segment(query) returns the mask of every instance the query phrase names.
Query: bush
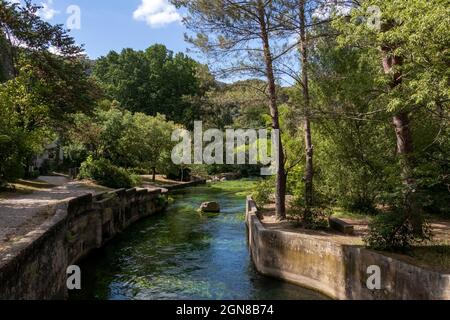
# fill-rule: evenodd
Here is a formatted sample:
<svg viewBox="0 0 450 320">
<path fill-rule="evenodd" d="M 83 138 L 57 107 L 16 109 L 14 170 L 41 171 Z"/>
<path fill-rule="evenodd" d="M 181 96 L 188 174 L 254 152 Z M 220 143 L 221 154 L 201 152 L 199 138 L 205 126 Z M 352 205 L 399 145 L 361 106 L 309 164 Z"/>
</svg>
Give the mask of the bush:
<svg viewBox="0 0 450 320">
<path fill-rule="evenodd" d="M 306 208 L 303 204 L 303 200 L 296 198 L 292 206 L 292 214 L 293 218 L 298 220 L 298 221 L 304 228 L 313 230 L 324 229 L 328 228 L 329 224 L 328 222 L 329 218 L 332 214 L 331 210 L 327 208 L 315 206 L 315 207 Z"/>
<path fill-rule="evenodd" d="M 395 251 L 404 252 L 410 250 L 413 244 L 419 242 L 431 239 L 431 230 L 428 224 L 424 220 L 420 221 L 422 224 L 422 229 L 418 232 L 414 230 L 412 217 L 401 210 L 397 210 L 391 213 L 386 213 L 378 215 L 369 225 L 370 229 L 369 235 L 364 240 L 369 248 L 384 251 Z"/>
<path fill-rule="evenodd" d="M 268 204 L 272 201 L 272 196 L 274 195 L 275 191 L 275 182 L 273 178 L 271 179 L 263 180 L 257 183 L 255 189 L 252 194 L 253 198 L 256 202 L 258 206 L 263 207 Z"/>
<path fill-rule="evenodd" d="M 350 197 L 346 199 L 341 200 L 343 208 L 351 212 L 367 214 L 375 215 L 377 212 L 377 210 L 374 203 L 374 200 L 368 198 L 362 197 Z"/>
<path fill-rule="evenodd" d="M 91 179 L 104 186 L 112 188 L 130 188 L 140 184 L 140 179 L 138 176 L 130 174 L 127 170 L 113 165 L 109 160 L 105 159 L 95 160 L 91 157 L 87 157 L 89 158 L 81 165 L 79 177 L 81 179 Z"/>
<path fill-rule="evenodd" d="M 128 171 L 132 174 L 139 175 L 147 175 L 151 174 L 151 170 L 140 168 L 133 168 Z"/>
<path fill-rule="evenodd" d="M 40 170 L 33 170 L 33 171 L 28 173 L 27 176 L 27 178 L 34 179 L 40 178 L 38 177 L 42 175 L 41 174 Z"/>
</svg>

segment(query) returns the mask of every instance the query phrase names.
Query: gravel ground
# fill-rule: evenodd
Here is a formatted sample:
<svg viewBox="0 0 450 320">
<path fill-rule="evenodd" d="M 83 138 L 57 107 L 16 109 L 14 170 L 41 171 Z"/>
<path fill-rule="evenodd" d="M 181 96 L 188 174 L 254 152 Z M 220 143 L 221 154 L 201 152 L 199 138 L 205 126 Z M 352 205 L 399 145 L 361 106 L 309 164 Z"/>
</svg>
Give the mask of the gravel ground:
<svg viewBox="0 0 450 320">
<path fill-rule="evenodd" d="M 14 195 L 5 199 L 0 199 L 0 253 L 6 249 L 16 241 L 42 223 L 52 215 L 51 207 L 59 202 L 90 193 L 95 194 L 100 190 L 92 185 L 88 185 L 82 182 L 70 180 L 64 177 L 53 177 L 41 177 L 38 179 L 56 187 L 44 189 L 23 195 Z"/>
</svg>

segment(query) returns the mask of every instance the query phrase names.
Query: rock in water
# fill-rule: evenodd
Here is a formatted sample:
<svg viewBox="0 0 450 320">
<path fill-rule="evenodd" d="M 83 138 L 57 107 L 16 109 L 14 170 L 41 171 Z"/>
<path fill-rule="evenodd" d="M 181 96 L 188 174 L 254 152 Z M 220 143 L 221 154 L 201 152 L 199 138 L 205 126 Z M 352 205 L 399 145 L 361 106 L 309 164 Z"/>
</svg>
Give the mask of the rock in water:
<svg viewBox="0 0 450 320">
<path fill-rule="evenodd" d="M 200 208 L 201 212 L 210 213 L 218 213 L 221 211 L 219 203 L 215 202 L 206 202 L 202 204 Z"/>
</svg>

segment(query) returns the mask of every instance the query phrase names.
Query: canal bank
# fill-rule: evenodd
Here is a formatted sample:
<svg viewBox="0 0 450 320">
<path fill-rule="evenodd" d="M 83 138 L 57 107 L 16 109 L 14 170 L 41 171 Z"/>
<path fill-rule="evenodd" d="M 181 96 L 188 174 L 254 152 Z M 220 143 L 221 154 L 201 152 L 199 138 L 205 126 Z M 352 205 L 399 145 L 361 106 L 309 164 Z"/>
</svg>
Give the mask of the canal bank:
<svg viewBox="0 0 450 320">
<path fill-rule="evenodd" d="M 0 299 L 8 300 L 65 299 L 137 300 L 160 299 L 298 299 L 309 300 L 326 298 L 316 292 L 260 275 L 254 267 L 248 251 L 245 221 L 245 196 L 253 186 L 253 181 L 236 181 L 205 185 L 198 182 L 185 185 L 188 189 L 170 191 L 170 205 L 167 190 L 130 189 L 79 197 L 54 208 L 55 214 L 37 229 L 30 233 L 19 242 L 14 250 L 2 255 L 0 263 Z M 75 264 L 81 267 L 82 290 L 68 292 L 66 287 L 67 267 Z M 219 214 L 201 214 L 197 211 L 201 203 L 212 200 L 219 202 L 224 210 Z"/>
<path fill-rule="evenodd" d="M 450 275 L 430 270 L 417 266 L 386 256 L 381 253 L 366 249 L 362 246 L 340 243 L 325 235 L 310 234 L 282 228 L 269 228 L 260 221 L 256 204 L 251 197 L 247 197 L 246 220 L 248 228 L 249 246 L 254 264 L 260 273 L 319 291 L 335 299 L 348 300 L 450 300 Z M 369 288 L 369 284 L 375 283 L 374 270 L 379 270 L 379 288 Z"/>
<path fill-rule="evenodd" d="M 66 284 L 68 266 L 76 264 L 94 250 L 103 247 L 117 235 L 139 220 L 157 213 L 164 211 L 167 205 L 167 196 L 159 190 L 138 189 L 134 188 L 129 190 L 124 189 L 95 195 L 89 194 L 71 200 L 53 207 L 54 213 L 40 226 L 25 236 L 7 251 L 2 253 L 0 264 L 0 300 L 22 300 L 63 299 L 68 296 Z"/>
<path fill-rule="evenodd" d="M 182 299 L 218 300 L 217 299 L 236 300 L 284 299 L 299 300 L 327 299 L 322 295 L 301 287 L 261 275 L 255 269 L 249 255 L 245 222 L 245 197 L 253 187 L 252 181 L 234 181 L 212 184 L 178 191 L 171 195 L 172 200 L 165 214 L 152 216 L 135 224 L 105 247 L 99 250 L 81 263 L 80 267 L 84 271 L 82 289 L 71 293 L 70 299 L 129 300 Z M 223 209 L 220 214 L 200 214 L 198 210 L 201 203 L 208 201 L 218 201 Z"/>
</svg>

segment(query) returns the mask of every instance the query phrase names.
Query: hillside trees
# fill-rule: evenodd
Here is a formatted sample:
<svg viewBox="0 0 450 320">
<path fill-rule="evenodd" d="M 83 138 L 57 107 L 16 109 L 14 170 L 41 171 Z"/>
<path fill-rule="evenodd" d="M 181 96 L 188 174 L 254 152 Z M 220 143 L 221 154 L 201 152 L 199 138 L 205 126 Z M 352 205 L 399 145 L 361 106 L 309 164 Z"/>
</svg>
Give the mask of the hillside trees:
<svg viewBox="0 0 450 320">
<path fill-rule="evenodd" d="M 119 101 L 124 108 L 133 112 L 140 112 L 153 116 L 159 113 L 164 114 L 171 120 L 189 127 L 192 126 L 198 112 L 197 105 L 190 100 L 194 97 L 203 95 L 209 87 L 206 69 L 194 60 L 181 53 L 175 54 L 162 45 L 154 45 L 143 51 L 136 51 L 132 49 L 125 49 L 120 53 L 112 52 L 96 61 L 92 77 L 99 82 L 110 99 Z"/>
</svg>

